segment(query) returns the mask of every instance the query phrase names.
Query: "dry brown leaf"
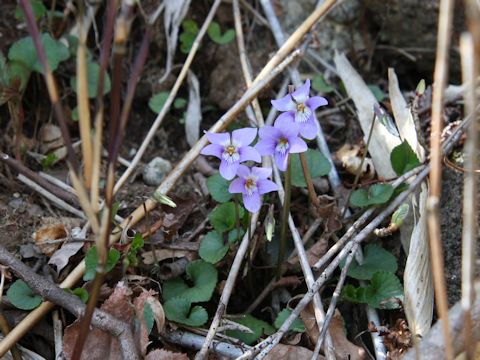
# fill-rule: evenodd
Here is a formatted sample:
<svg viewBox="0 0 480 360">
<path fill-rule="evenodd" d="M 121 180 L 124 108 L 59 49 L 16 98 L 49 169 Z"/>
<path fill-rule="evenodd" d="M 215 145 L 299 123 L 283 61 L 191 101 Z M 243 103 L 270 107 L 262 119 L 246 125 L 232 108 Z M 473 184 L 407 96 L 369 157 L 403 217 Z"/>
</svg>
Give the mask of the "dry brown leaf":
<svg viewBox="0 0 480 360">
<path fill-rule="evenodd" d="M 120 348 L 118 339 L 105 332 L 95 328 L 88 333 L 84 348 L 89 350 L 83 352 L 80 359 L 83 360 L 114 360 L 123 358 Z M 133 307 L 130 301 L 131 290 L 120 281 L 111 296 L 106 300 L 101 309 L 109 313 L 118 319 L 130 323 L 133 319 Z M 67 359 L 71 359 L 77 337 L 80 330 L 80 323 L 78 320 L 65 329 L 63 341 L 64 341 L 64 353 Z"/>
<path fill-rule="evenodd" d="M 168 259 L 185 257 L 191 252 L 184 250 L 162 249 L 158 249 L 160 250 L 155 250 L 156 260 L 159 262 Z M 143 263 L 147 265 L 150 265 L 155 263 L 155 258 L 152 251 L 147 251 L 141 255 Z"/>
<path fill-rule="evenodd" d="M 329 329 L 332 339 L 336 358 L 341 359 L 360 360 L 365 359 L 366 354 L 364 349 L 355 345 L 348 340 L 345 333 L 344 321 L 339 311 L 336 309 L 334 315 L 330 323 Z M 313 344 L 316 344 L 319 334 L 319 330 L 316 321 L 313 308 L 311 301 L 300 314 L 305 326 L 306 332 Z"/>
<path fill-rule="evenodd" d="M 298 346 L 286 345 L 282 344 L 278 344 L 271 350 L 265 358 L 267 360 L 291 360 L 310 359 L 314 353 L 312 351 L 306 348 Z M 324 358 L 323 356 L 319 356 L 320 360 Z"/>
<path fill-rule="evenodd" d="M 323 238 L 322 238 L 313 244 L 306 252 L 309 265 L 312 266 L 325 254 L 328 248 L 328 242 Z M 291 266 L 295 266 L 298 262 L 298 256 L 296 256 L 288 260 L 288 262 Z"/>
<path fill-rule="evenodd" d="M 362 155 L 360 152 L 360 146 L 348 144 L 344 144 L 335 154 L 337 158 L 341 161 L 343 166 L 350 174 L 355 175 L 360 174 L 361 178 L 364 178 L 368 180 L 373 179 L 375 173 L 375 169 L 372 160 L 366 156 L 360 170 L 360 165 L 362 162 Z"/>
<path fill-rule="evenodd" d="M 50 256 L 61 246 L 61 242 L 51 244 L 47 243 L 53 240 L 66 239 L 69 235 L 71 227 L 72 228 L 81 224 L 79 219 L 65 217 L 60 219 L 52 217 L 46 217 L 42 219 L 42 226 L 33 233 L 32 237 L 38 247 L 45 255 Z"/>
<path fill-rule="evenodd" d="M 140 323 L 140 330 L 135 333 L 137 343 L 140 344 L 140 349 L 142 356 L 145 356 L 149 342 L 148 336 L 148 332 L 145 321 L 144 316 L 144 311 L 145 303 L 149 304 L 152 310 L 155 320 L 157 327 L 158 332 L 162 332 L 164 330 L 165 322 L 165 315 L 162 306 L 156 297 L 157 293 L 152 290 L 143 290 L 141 294 L 134 300 L 134 305 L 136 316 Z"/>
<path fill-rule="evenodd" d="M 189 359 L 187 355 L 188 354 L 173 352 L 163 349 L 155 349 L 147 354 L 145 358 L 145 360 L 187 360 Z"/>
</svg>

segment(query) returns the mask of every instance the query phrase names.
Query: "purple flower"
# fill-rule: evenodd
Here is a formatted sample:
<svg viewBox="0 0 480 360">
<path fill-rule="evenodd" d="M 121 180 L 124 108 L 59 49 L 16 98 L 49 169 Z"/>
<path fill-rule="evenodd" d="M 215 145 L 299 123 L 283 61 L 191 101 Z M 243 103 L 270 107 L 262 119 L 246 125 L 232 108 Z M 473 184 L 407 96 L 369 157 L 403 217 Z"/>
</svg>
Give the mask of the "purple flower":
<svg viewBox="0 0 480 360">
<path fill-rule="evenodd" d="M 295 123 L 285 118 L 279 118 L 275 122 L 274 126 L 265 126 L 259 129 L 260 140 L 255 147 L 262 156 L 273 155 L 277 166 L 279 170 L 283 171 L 287 170 L 288 158 L 289 153 L 299 153 L 307 151 L 307 143 L 298 136 L 299 126 Z"/>
<path fill-rule="evenodd" d="M 300 126 L 300 132 L 301 136 L 307 139 L 311 139 L 315 138 L 318 132 L 318 125 L 314 118 L 313 113 L 317 108 L 329 104 L 325 98 L 319 96 L 309 97 L 310 87 L 310 81 L 308 78 L 305 83 L 305 84 L 292 93 L 280 99 L 271 101 L 272 105 L 279 111 L 285 112 L 278 116 L 278 119 L 287 118 L 292 120 Z"/>
<path fill-rule="evenodd" d="M 252 167 L 251 169 L 243 165 L 239 165 L 237 172 L 238 178 L 233 180 L 229 187 L 229 193 L 242 193 L 243 201 L 245 208 L 252 213 L 255 213 L 259 211 L 261 207 L 261 195 L 270 192 L 279 190 L 277 186 L 273 181 L 266 179 L 273 173 L 271 168 Z"/>
<path fill-rule="evenodd" d="M 228 180 L 234 179 L 239 165 L 242 162 L 252 160 L 250 161 L 261 162 L 261 157 L 257 150 L 248 145 L 252 143 L 257 134 L 257 128 L 241 128 L 243 129 L 233 130 L 231 137 L 229 133 L 215 133 L 207 132 L 206 135 L 211 144 L 207 145 L 202 149 L 201 154 L 206 155 L 211 155 L 221 159 L 221 161 L 219 169 L 221 176 Z"/>
</svg>

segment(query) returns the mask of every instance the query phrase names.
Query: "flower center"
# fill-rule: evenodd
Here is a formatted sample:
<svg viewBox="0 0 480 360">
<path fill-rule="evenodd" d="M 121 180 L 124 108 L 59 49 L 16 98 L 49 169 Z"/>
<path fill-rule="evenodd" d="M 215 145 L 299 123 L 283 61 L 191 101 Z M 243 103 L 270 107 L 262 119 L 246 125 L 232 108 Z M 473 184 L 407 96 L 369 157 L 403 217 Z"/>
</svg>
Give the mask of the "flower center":
<svg viewBox="0 0 480 360">
<path fill-rule="evenodd" d="M 252 195 L 257 189 L 256 178 L 252 176 L 246 178 L 245 184 L 245 188 L 247 192 L 248 195 Z"/>
<path fill-rule="evenodd" d="M 305 104 L 301 103 L 298 103 L 297 106 L 297 112 L 299 112 L 303 113 L 305 110 Z"/>
<path fill-rule="evenodd" d="M 222 158 L 226 161 L 230 163 L 233 163 L 239 161 L 240 157 L 237 147 L 231 144 L 224 147 L 224 151 L 222 155 Z"/>
<path fill-rule="evenodd" d="M 288 151 L 289 147 L 289 143 L 287 138 L 283 137 L 281 137 L 278 141 L 277 145 L 276 146 L 276 151 L 281 153 L 283 156 Z"/>
</svg>

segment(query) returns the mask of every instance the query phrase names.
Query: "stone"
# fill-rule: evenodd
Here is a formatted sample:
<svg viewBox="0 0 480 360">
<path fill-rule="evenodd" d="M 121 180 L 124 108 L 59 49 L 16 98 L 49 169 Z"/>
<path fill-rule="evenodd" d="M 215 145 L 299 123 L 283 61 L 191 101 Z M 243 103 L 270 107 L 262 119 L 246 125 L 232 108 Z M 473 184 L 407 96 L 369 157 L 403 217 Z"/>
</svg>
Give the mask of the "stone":
<svg viewBox="0 0 480 360">
<path fill-rule="evenodd" d="M 166 174 L 172 170 L 172 164 L 167 160 L 160 157 L 156 157 L 148 163 L 145 167 L 143 173 L 143 179 L 146 184 L 152 186 L 159 186 Z"/>
</svg>

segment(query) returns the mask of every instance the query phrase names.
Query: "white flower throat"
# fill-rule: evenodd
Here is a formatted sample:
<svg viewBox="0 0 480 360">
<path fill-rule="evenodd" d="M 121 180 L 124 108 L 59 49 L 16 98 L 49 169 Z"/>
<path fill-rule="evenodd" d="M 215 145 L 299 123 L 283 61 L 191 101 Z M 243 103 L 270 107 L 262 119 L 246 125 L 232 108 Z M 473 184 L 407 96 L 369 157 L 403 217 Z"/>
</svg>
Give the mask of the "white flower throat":
<svg viewBox="0 0 480 360">
<path fill-rule="evenodd" d="M 278 142 L 275 148 L 275 150 L 283 155 L 285 155 L 288 151 L 289 147 L 289 143 L 287 138 L 281 137 Z"/>
<path fill-rule="evenodd" d="M 232 144 L 231 144 L 224 146 L 224 151 L 221 157 L 229 163 L 233 163 L 239 161 L 240 155 L 238 152 L 238 147 Z"/>
<path fill-rule="evenodd" d="M 256 190 L 257 192 L 257 177 L 252 175 L 251 175 L 247 177 L 245 183 L 245 187 L 246 191 L 249 196 L 253 194 Z"/>
<path fill-rule="evenodd" d="M 298 98 L 296 99 L 291 95 L 290 95 L 292 99 L 295 104 L 295 122 L 300 123 L 304 123 L 309 119 L 312 114 L 312 112 L 310 108 L 305 104 L 306 99 L 302 96 L 302 99 Z"/>
</svg>

